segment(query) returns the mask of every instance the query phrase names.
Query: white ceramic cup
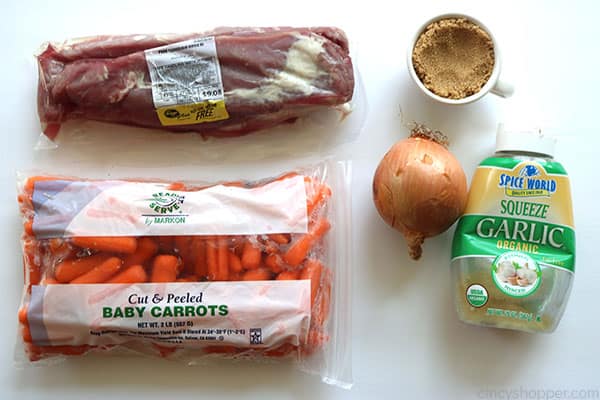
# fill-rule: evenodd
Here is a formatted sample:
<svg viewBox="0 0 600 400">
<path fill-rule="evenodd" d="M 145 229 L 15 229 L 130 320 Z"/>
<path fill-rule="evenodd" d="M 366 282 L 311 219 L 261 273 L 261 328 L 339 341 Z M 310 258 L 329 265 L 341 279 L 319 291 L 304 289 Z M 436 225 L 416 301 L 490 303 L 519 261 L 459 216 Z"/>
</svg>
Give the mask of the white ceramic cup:
<svg viewBox="0 0 600 400">
<path fill-rule="evenodd" d="M 440 102 L 448 104 L 465 104 L 473 102 L 479 99 L 490 92 L 502 97 L 510 97 L 514 91 L 513 85 L 500 80 L 501 62 L 501 55 L 498 44 L 494 36 L 488 28 L 478 20 L 468 15 L 457 13 L 447 13 L 436 16 L 425 22 L 416 32 L 410 43 L 407 55 L 408 69 L 410 75 L 418 87 L 428 96 Z M 464 18 L 474 23 L 487 32 L 493 42 L 494 50 L 494 66 L 490 77 L 483 87 L 476 93 L 467 97 L 459 99 L 452 99 L 443 97 L 436 94 L 429 90 L 420 80 L 415 70 L 412 60 L 413 49 L 419 37 L 431 23 L 448 18 Z"/>
</svg>

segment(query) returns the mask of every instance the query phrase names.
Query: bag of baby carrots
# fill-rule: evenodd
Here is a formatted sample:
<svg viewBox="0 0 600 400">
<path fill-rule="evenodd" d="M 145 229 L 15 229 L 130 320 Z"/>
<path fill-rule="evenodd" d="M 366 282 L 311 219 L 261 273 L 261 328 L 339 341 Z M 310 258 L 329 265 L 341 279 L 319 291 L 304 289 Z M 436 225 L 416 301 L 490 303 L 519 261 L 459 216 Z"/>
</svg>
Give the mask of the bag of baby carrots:
<svg viewBox="0 0 600 400">
<path fill-rule="evenodd" d="M 102 352 L 133 351 L 192 363 L 201 357 L 292 359 L 304 370 L 319 373 L 326 382 L 346 386 L 350 385 L 350 294 L 348 243 L 349 200 L 347 167 L 345 163 L 328 162 L 262 180 L 210 183 L 139 180 L 96 180 L 50 175 L 25 176 L 19 179 L 18 199 L 24 226 L 22 239 L 25 283 L 18 319 L 26 359 L 35 364 L 48 359 Z"/>
</svg>

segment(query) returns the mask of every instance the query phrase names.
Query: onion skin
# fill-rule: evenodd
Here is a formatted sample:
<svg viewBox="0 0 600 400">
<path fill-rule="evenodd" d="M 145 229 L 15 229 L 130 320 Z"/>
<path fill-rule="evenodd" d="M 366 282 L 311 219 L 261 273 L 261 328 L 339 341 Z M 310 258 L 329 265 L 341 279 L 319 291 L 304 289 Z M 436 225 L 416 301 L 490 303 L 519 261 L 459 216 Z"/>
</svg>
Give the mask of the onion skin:
<svg viewBox="0 0 600 400">
<path fill-rule="evenodd" d="M 467 183 L 465 174 L 459 162 L 445 147 L 431 139 L 420 137 L 410 137 L 397 143 L 385 154 L 374 175 L 373 186 L 374 203 L 381 217 L 390 225 L 401 232 L 407 241 L 410 257 L 415 260 L 421 258 L 423 239 L 443 233 L 461 216 L 465 209 L 467 198 Z"/>
</svg>

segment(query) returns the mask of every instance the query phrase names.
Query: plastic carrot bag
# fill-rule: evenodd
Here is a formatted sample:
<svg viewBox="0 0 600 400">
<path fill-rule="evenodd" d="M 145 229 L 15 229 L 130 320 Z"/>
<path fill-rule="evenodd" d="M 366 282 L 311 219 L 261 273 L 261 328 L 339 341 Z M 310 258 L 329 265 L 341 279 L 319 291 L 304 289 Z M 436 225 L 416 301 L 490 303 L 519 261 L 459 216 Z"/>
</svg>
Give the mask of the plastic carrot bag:
<svg viewBox="0 0 600 400">
<path fill-rule="evenodd" d="M 20 177 L 18 199 L 24 224 L 23 245 L 25 284 L 22 303 L 18 315 L 26 358 L 35 363 L 48 359 L 91 353 L 127 350 L 190 362 L 206 357 L 293 359 L 305 370 L 320 374 L 325 381 L 344 386 L 350 384 L 349 345 L 349 272 L 348 256 L 349 218 L 346 165 L 332 162 L 258 181 L 235 181 L 216 183 L 149 181 L 143 180 L 96 180 L 46 175 Z"/>
</svg>

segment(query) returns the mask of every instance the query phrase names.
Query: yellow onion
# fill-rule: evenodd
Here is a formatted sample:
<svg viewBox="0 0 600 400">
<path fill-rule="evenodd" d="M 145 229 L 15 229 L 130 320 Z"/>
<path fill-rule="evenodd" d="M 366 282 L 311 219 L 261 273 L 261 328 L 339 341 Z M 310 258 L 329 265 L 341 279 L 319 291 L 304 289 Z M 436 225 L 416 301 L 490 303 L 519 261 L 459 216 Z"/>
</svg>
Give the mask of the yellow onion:
<svg viewBox="0 0 600 400">
<path fill-rule="evenodd" d="M 447 149 L 442 141 L 435 137 L 437 133 L 432 133 L 419 126 L 413 132 L 410 137 L 397 143 L 387 152 L 376 170 L 373 182 L 373 192 L 375 205 L 382 218 L 390 225 L 401 232 L 407 241 L 410 257 L 416 260 L 421 258 L 423 239 L 437 235 L 447 230 L 462 214 L 466 205 L 467 195 L 467 184 L 465 174 L 459 162 Z"/>
</svg>

